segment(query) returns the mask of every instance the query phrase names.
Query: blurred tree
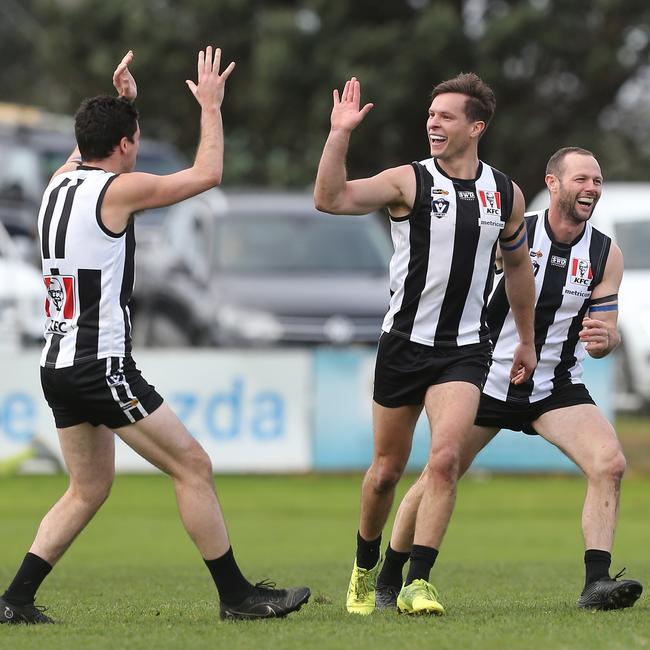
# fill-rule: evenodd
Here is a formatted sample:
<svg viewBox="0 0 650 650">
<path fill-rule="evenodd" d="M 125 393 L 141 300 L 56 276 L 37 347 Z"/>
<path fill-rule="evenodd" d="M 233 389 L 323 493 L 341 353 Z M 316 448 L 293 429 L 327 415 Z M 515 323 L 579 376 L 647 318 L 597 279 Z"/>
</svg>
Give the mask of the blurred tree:
<svg viewBox="0 0 650 650">
<path fill-rule="evenodd" d="M 138 81 L 144 134 L 169 139 L 191 156 L 198 134 L 198 110 L 183 81 L 195 75 L 195 52 L 206 43 L 216 43 L 223 48 L 225 62 L 235 59 L 238 68 L 230 79 L 224 109 L 226 136 L 226 184 L 302 186 L 312 184 L 328 125 L 332 90 L 354 74 L 363 82 L 363 99 L 376 105 L 353 137 L 348 164 L 350 177 L 373 174 L 384 168 L 429 155 L 424 130 L 430 90 L 436 83 L 461 71 L 474 70 L 494 87 L 498 102 L 497 115 L 481 146 L 481 156 L 513 176 L 530 198 L 543 184 L 543 170 L 548 156 L 559 146 L 575 144 L 592 149 L 599 156 L 607 178 L 647 178 L 650 174 L 650 119 L 645 108 L 650 94 L 650 5 L 644 0 L 396 0 L 386 3 L 367 0 L 160 0 L 4 0 L 0 4 L 1 99 L 37 104 L 58 111 L 73 113 L 81 97 L 111 90 L 108 76 L 114 64 L 129 47 L 136 51 L 135 73 Z"/>
</svg>

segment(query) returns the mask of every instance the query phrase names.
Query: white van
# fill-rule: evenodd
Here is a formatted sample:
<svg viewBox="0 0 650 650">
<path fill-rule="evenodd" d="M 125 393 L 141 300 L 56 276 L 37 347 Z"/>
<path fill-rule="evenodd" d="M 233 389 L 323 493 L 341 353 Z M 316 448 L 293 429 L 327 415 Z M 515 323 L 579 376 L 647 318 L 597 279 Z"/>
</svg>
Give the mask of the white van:
<svg viewBox="0 0 650 650">
<path fill-rule="evenodd" d="M 24 344 L 42 344 L 45 318 L 45 288 L 40 270 L 23 260 L 15 243 L 9 236 L 1 221 L 0 224 L 0 351 L 17 349 Z"/>
<path fill-rule="evenodd" d="M 603 187 L 603 192 L 591 220 L 594 226 L 611 237 L 620 247 L 624 256 L 625 270 L 619 296 L 619 329 L 622 339 L 621 347 L 616 351 L 617 365 L 617 406 L 626 409 L 637 409 L 650 406 L 650 182 L 606 182 Z M 541 210 L 548 206 L 548 191 L 544 190 L 538 194 L 528 206 L 527 211 Z"/>
</svg>

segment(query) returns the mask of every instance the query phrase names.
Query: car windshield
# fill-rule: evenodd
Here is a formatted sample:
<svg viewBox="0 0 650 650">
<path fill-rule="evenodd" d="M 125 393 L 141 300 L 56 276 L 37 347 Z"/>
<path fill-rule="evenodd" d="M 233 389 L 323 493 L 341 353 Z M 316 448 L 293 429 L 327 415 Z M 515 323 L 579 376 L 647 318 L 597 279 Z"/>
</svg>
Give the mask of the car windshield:
<svg viewBox="0 0 650 650">
<path fill-rule="evenodd" d="M 22 145 L 6 142 L 0 142 L 0 159 L 3 163 L 0 167 L 0 200 L 18 202 L 28 200 L 37 200 L 40 196 L 42 189 L 40 181 L 41 177 L 38 158 L 33 151 Z"/>
<path fill-rule="evenodd" d="M 216 234 L 216 266 L 222 270 L 243 273 L 280 273 L 365 272 L 371 274 L 385 274 L 392 250 L 389 241 L 379 224 L 371 218 L 342 217 L 322 218 L 296 217 L 270 214 L 262 216 L 232 216 L 219 221 Z"/>
<path fill-rule="evenodd" d="M 648 250 L 650 250 L 650 220 L 625 223 L 617 223 L 615 227 L 617 240 L 624 257 L 624 265 L 626 270 L 643 270 L 650 269 L 650 259 L 648 255 Z"/>
</svg>

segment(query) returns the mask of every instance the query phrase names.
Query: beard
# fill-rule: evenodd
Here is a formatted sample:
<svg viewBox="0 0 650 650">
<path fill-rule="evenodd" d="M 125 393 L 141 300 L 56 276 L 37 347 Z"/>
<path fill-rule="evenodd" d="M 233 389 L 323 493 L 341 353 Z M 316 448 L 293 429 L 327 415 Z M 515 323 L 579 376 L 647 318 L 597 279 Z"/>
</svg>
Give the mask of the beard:
<svg viewBox="0 0 650 650">
<path fill-rule="evenodd" d="M 591 218 L 596 202 L 592 204 L 591 209 L 586 217 L 578 213 L 576 209 L 577 194 L 572 195 L 562 194 L 558 200 L 558 204 L 561 214 L 568 218 L 576 223 L 583 223 L 587 221 Z"/>
</svg>

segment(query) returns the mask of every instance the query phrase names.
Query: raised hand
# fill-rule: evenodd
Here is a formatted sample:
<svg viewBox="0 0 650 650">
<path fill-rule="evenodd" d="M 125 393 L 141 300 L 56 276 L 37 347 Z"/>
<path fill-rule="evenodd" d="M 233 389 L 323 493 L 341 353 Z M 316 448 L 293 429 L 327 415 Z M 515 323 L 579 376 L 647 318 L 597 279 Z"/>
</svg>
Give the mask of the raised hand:
<svg viewBox="0 0 650 650">
<path fill-rule="evenodd" d="M 228 78 L 235 67 L 235 63 L 231 62 L 225 70 L 220 75 L 219 71 L 221 58 L 221 48 L 215 48 L 213 58 L 213 50 L 212 46 L 207 46 L 205 50 L 199 52 L 198 56 L 197 73 L 198 71 L 197 84 L 190 80 L 186 80 L 188 87 L 202 108 L 208 107 L 212 104 L 219 108 L 223 100 L 225 91 L 225 83 Z"/>
<path fill-rule="evenodd" d="M 135 101 L 137 94 L 137 86 L 134 78 L 128 68 L 134 57 L 133 51 L 129 50 L 115 70 L 113 76 L 113 84 L 119 96 L 131 101 Z"/>
<path fill-rule="evenodd" d="M 373 107 L 373 103 L 368 103 L 360 109 L 361 91 L 360 83 L 354 76 L 346 82 L 340 99 L 338 89 L 333 90 L 333 108 L 331 114 L 331 131 L 339 130 L 351 132 L 364 119 L 366 115 Z"/>
</svg>

